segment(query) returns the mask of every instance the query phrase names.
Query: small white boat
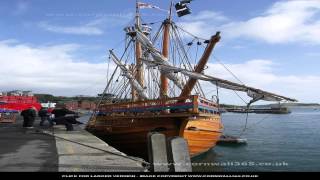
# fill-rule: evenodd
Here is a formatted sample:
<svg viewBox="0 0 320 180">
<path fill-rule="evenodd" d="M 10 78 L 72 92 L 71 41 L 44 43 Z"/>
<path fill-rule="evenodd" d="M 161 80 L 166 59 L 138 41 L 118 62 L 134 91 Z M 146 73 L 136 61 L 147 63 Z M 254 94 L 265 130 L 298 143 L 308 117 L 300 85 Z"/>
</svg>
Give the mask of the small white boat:
<svg viewBox="0 0 320 180">
<path fill-rule="evenodd" d="M 219 145 L 236 144 L 240 145 L 241 144 L 247 144 L 247 140 L 246 138 L 242 138 L 233 136 L 226 135 L 222 135 L 217 143 Z"/>
</svg>

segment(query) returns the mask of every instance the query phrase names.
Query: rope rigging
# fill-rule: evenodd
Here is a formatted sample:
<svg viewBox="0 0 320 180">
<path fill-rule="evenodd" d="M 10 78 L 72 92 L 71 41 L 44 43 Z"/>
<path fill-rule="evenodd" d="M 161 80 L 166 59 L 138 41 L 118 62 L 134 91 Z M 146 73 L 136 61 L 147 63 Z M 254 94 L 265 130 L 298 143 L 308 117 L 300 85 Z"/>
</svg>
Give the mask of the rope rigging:
<svg viewBox="0 0 320 180">
<path fill-rule="evenodd" d="M 174 34 L 174 38 L 173 38 L 177 48 L 176 47 L 178 54 L 179 54 L 185 69 L 188 69 L 192 71 L 194 70 L 194 67 L 192 67 L 190 59 L 188 58 L 188 54 L 184 47 L 183 42 L 181 36 L 179 32 L 175 27 L 176 26 L 172 25 L 172 29 Z M 202 95 L 204 98 L 204 94 L 198 81 L 197 81 L 196 85 L 194 89 L 195 89 L 196 93 Z M 186 83 L 188 79 L 186 76 L 185 79 L 184 77 Z"/>
<path fill-rule="evenodd" d="M 102 94 L 100 99 L 97 104 L 96 109 L 95 109 L 93 114 L 92 112 L 92 116 L 93 118 L 96 114 L 96 113 L 98 110 L 102 102 L 105 97 L 105 95 L 106 95 L 113 78 L 117 71 L 119 67 L 117 65 L 115 69 L 113 72 L 113 73 L 110 78 Z M 122 55 L 121 58 L 121 60 L 127 51 L 129 47 L 132 42 L 132 40 L 130 40 L 125 49 L 125 50 Z M 110 60 L 109 58 L 109 62 L 110 64 Z"/>
<path fill-rule="evenodd" d="M 173 25 L 182 31 L 195 38 L 200 40 L 207 41 L 207 39 L 202 38 L 192 34 L 192 33 L 189 32 L 185 30 L 181 27 L 176 24 Z"/>
<path fill-rule="evenodd" d="M 233 91 L 246 105 L 245 111 L 246 113 L 245 122 L 244 126 L 239 135 L 240 138 L 244 133 L 245 133 L 248 128 L 247 129 L 248 124 L 249 112 L 251 104 L 255 102 L 260 99 L 252 99 L 252 100 L 248 102 L 243 99 L 239 94 L 237 91 L 233 90 Z M 238 81 L 242 84 L 244 85 L 244 84 L 230 69 L 215 56 L 213 54 L 214 59 L 225 69 Z M 263 119 L 265 119 L 264 117 Z"/>
<path fill-rule="evenodd" d="M 196 67 L 198 58 L 199 52 L 209 41 L 194 35 L 178 26 L 173 21 L 170 25 L 169 37 L 170 41 L 169 50 L 171 52 L 168 58 L 173 67 L 183 67 L 184 70 L 194 71 Z M 130 101 L 129 97 L 134 98 L 133 92 L 142 87 L 133 86 L 131 79 L 122 75 L 124 71 L 129 71 L 121 65 L 122 68 L 116 67 L 112 75 L 110 77 L 110 57 L 108 63 L 107 76 L 108 82 L 101 98 L 93 115 L 95 114 L 106 94 L 108 92 L 114 96 L 111 99 L 113 103 L 121 101 Z M 142 45 L 142 58 L 149 60 L 150 58 L 155 61 L 154 55 L 154 51 L 161 53 L 157 48 L 162 49 L 164 36 L 161 36 L 165 27 L 163 22 L 160 27 L 153 37 L 148 32 L 146 34 L 151 42 L 149 46 L 143 44 L 141 40 L 136 37 L 127 35 L 124 41 L 126 42 L 125 50 L 119 59 L 120 61 L 124 61 L 124 66 L 128 67 L 126 62 L 131 61 L 136 62 L 137 58 L 134 53 L 138 50 L 136 50 L 135 42 L 139 40 Z M 161 64 L 148 64 L 145 60 L 141 67 L 144 68 L 144 75 L 143 79 L 144 83 L 141 91 L 145 92 L 147 98 L 158 99 L 161 90 L 160 75 L 163 72 Z M 236 91 L 248 91 L 254 88 L 247 87 L 245 90 L 233 89 L 229 87 L 246 105 L 245 123 L 238 137 L 244 136 L 248 128 L 249 111 L 251 104 L 259 100 L 254 98 L 248 102 Z M 168 83 L 168 93 L 169 97 L 175 97 L 182 92 L 176 82 L 170 81 Z M 193 89 L 192 92 L 204 97 L 208 96 L 211 92 L 205 94 L 202 88 L 202 85 L 199 80 L 192 85 Z M 217 57 L 214 54 L 213 57 L 227 72 L 231 74 L 236 81 L 245 86 L 245 84 Z M 169 68 L 168 72 L 173 73 L 181 78 L 183 83 L 186 84 L 192 77 L 182 71 L 176 70 L 172 72 Z M 220 111 L 219 87 L 228 89 L 228 87 L 223 87 L 220 83 L 224 81 L 215 80 L 213 77 L 211 83 L 216 81 L 216 102 L 218 105 L 218 110 Z M 131 65 L 129 69 L 133 77 L 136 77 L 138 71 L 136 66 Z M 152 25 L 159 22 L 153 23 L 144 23 L 141 25 Z M 267 118 L 266 117 L 254 124 L 255 126 L 263 120 Z M 190 36 L 192 37 L 191 41 L 187 42 L 186 41 L 191 40 L 185 37 Z M 193 79 L 198 79 L 195 75 Z M 161 94 L 165 94 L 162 91 Z M 152 50 L 153 48 L 157 50 Z"/>
</svg>

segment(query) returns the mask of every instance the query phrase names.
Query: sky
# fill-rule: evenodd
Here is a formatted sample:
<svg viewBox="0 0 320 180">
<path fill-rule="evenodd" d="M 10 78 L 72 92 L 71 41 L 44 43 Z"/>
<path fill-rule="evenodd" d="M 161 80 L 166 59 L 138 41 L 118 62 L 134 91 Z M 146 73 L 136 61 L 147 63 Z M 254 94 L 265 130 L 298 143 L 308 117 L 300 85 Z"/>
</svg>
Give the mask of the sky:
<svg viewBox="0 0 320 180">
<path fill-rule="evenodd" d="M 106 78 L 108 50 L 118 47 L 120 42 L 124 39 L 123 28 L 131 23 L 134 17 L 135 7 L 135 0 L 94 0 L 90 1 L 86 0 L 51 1 L 47 0 L 2 0 L 0 4 L 0 59 L 1 66 L 0 77 L 0 91 L 17 89 L 30 90 L 36 93 L 48 93 L 67 96 L 78 95 L 95 95 L 101 92 L 106 84 Z M 319 91 L 320 87 L 320 0 L 285 0 L 281 1 L 265 0 L 238 0 L 194 0 L 189 6 L 192 10 L 192 14 L 180 18 L 174 17 L 175 21 L 185 29 L 196 35 L 207 39 L 217 31 L 221 31 L 221 40 L 215 49 L 213 55 L 210 60 L 205 73 L 237 82 L 217 61 L 216 58 L 223 62 L 244 84 L 294 98 L 300 102 L 313 103 L 320 103 Z M 161 21 L 166 17 L 166 13 L 152 9 L 142 9 L 142 14 L 147 22 L 156 22 Z M 221 102 L 241 104 L 241 100 L 231 92 L 221 92 Z M 167 10 L 171 1 L 142 0 L 141 1 L 155 5 Z"/>
</svg>

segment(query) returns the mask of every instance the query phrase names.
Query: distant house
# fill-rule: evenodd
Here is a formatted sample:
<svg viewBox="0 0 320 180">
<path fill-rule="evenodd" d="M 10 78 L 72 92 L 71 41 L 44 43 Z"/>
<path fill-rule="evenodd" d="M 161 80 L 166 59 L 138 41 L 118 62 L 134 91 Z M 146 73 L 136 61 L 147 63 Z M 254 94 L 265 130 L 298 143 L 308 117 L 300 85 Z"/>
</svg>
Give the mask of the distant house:
<svg viewBox="0 0 320 180">
<path fill-rule="evenodd" d="M 78 100 L 80 101 L 69 101 L 64 103 L 68 109 L 72 110 L 76 110 L 80 109 L 85 110 L 94 110 L 96 107 L 96 103 L 92 101 L 82 100 Z"/>
</svg>

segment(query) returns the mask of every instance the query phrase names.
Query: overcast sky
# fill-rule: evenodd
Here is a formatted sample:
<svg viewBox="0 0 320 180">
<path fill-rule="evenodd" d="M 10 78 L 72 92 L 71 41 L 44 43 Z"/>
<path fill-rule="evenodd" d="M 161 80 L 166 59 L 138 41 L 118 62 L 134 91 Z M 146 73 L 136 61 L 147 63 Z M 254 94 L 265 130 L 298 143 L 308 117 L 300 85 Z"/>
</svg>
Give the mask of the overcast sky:
<svg viewBox="0 0 320 180">
<path fill-rule="evenodd" d="M 115 47 L 124 38 L 123 27 L 130 23 L 134 17 L 135 1 L 127 0 L 108 1 L 104 0 L 70 0 L 66 1 L 32 0 L 27 1 L 19 0 L 5 0 L 0 2 L 0 61 L 1 65 L 0 78 L 0 87 L 1 91 L 16 89 L 31 90 L 37 93 L 51 93 L 55 95 L 95 95 L 101 92 L 106 84 L 107 56 L 107 50 Z M 201 37 L 208 38 L 217 31 L 221 31 L 222 38 L 213 54 L 229 67 L 245 84 L 295 98 L 302 102 L 320 102 L 319 88 L 320 90 L 320 0 L 293 0 L 287 1 L 257 0 L 195 0 L 190 6 L 193 14 L 180 18 L 175 17 L 176 21 L 187 30 Z M 215 59 L 211 58 L 206 73 L 231 80 L 236 80 L 220 66 Z M 161 21 L 166 17 L 166 13 L 159 11 L 144 9 L 143 13 L 149 14 L 147 21 Z M 242 103 L 237 96 L 229 96 L 229 92 L 222 92 L 221 100 L 225 103 Z M 143 0 L 164 9 L 168 8 L 170 1 Z"/>
</svg>

